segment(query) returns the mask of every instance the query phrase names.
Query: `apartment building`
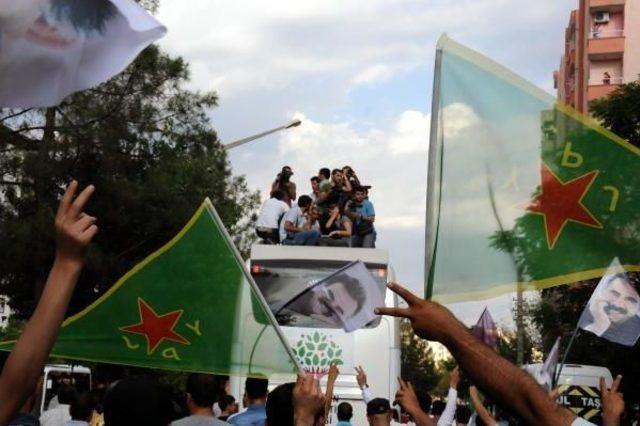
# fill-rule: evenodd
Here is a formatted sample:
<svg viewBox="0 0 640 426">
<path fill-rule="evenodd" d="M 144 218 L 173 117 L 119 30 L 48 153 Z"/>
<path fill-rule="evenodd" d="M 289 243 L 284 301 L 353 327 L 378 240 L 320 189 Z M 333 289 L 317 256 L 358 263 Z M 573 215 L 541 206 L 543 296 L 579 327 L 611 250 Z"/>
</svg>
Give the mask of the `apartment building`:
<svg viewBox="0 0 640 426">
<path fill-rule="evenodd" d="M 565 33 L 565 51 L 561 61 L 559 70 L 554 72 L 554 83 L 557 90 L 558 99 L 582 112 L 588 112 L 588 102 L 606 96 L 622 84 L 634 81 L 640 78 L 640 0 L 579 0 L 579 8 L 571 12 L 568 26 Z"/>
</svg>

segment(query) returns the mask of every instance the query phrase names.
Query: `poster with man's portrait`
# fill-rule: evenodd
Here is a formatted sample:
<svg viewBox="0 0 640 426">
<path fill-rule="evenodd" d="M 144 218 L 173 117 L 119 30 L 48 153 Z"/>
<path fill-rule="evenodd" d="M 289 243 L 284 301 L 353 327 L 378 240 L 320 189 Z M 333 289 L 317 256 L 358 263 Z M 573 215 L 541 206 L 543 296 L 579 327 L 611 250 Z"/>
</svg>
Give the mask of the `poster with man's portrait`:
<svg viewBox="0 0 640 426">
<path fill-rule="evenodd" d="M 627 346 L 634 346 L 640 336 L 640 299 L 636 283 L 632 281 L 616 258 L 608 269 L 606 275 L 602 277 L 579 320 L 579 327 L 607 340 Z"/>
<path fill-rule="evenodd" d="M 374 312 L 375 307 L 384 306 L 384 290 L 374 278 L 361 261 L 357 261 L 350 264 L 310 286 L 286 304 L 282 311 L 296 319 L 296 325 L 302 325 L 305 317 L 317 323 L 323 323 L 332 328 L 342 328 L 347 332 L 351 332 L 366 326 L 375 326 L 380 319 Z"/>
<path fill-rule="evenodd" d="M 53 106 L 59 104 L 68 94 L 95 86 L 123 70 L 145 47 L 165 34 L 165 28 L 133 0 L 0 0 L 0 107 L 24 108 Z"/>
</svg>

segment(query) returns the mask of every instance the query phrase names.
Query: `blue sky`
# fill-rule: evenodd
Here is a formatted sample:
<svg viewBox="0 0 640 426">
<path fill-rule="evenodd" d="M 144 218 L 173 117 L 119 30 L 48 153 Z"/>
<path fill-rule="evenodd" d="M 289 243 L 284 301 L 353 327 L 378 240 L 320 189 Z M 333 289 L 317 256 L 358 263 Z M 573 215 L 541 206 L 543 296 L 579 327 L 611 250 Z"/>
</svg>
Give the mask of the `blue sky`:
<svg viewBox="0 0 640 426">
<path fill-rule="evenodd" d="M 557 68 L 564 45 L 564 31 L 571 9 L 577 7 L 577 0 L 541 0 L 534 2 L 506 0 L 369 0 L 365 2 L 353 0 L 284 0 L 266 3 L 258 0 L 225 1 L 221 0 L 162 0 L 159 18 L 170 30 L 161 45 L 172 53 L 181 55 L 192 64 L 192 89 L 218 91 L 221 106 L 211 111 L 211 119 L 222 140 L 228 142 L 284 124 L 295 116 L 304 120 L 301 127 L 275 135 L 233 151 L 229 157 L 235 174 L 245 174 L 251 187 L 266 195 L 271 180 L 284 163 L 293 167 L 300 194 L 308 190 L 308 178 L 321 167 L 353 166 L 363 181 L 373 185 L 372 198 L 378 214 L 379 246 L 389 249 L 399 280 L 417 292 L 422 290 L 424 243 L 424 215 L 428 134 L 435 44 L 442 33 L 490 57 L 548 91 L 552 91 L 552 72 Z M 454 306 L 454 311 L 466 322 L 476 321 L 487 301 Z M 502 323 L 510 323 L 510 295 L 490 302 L 490 308 Z"/>
</svg>

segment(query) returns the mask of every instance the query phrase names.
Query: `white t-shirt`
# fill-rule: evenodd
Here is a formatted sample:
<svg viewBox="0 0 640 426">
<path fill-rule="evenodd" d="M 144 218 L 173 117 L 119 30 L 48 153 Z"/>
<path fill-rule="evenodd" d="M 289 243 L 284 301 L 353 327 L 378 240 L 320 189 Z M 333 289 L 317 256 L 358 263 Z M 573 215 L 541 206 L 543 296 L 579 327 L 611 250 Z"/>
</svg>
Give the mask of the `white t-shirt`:
<svg viewBox="0 0 640 426">
<path fill-rule="evenodd" d="M 289 211 L 289 206 L 284 202 L 275 198 L 267 199 L 262 206 L 256 224 L 257 227 L 261 227 L 273 229 L 277 229 L 279 226 L 278 222 L 282 215 Z"/>
<path fill-rule="evenodd" d="M 285 215 L 281 221 L 279 230 L 280 234 L 280 240 L 281 242 L 286 239 L 287 233 L 284 228 L 285 222 L 290 221 L 296 228 L 301 228 L 305 221 L 305 216 L 300 207 L 296 206 L 290 209 Z"/>
<path fill-rule="evenodd" d="M 70 405 L 64 404 L 59 404 L 56 408 L 50 409 L 42 413 L 39 420 L 42 426 L 59 426 L 64 425 L 67 421 L 71 420 L 70 409 Z"/>
</svg>

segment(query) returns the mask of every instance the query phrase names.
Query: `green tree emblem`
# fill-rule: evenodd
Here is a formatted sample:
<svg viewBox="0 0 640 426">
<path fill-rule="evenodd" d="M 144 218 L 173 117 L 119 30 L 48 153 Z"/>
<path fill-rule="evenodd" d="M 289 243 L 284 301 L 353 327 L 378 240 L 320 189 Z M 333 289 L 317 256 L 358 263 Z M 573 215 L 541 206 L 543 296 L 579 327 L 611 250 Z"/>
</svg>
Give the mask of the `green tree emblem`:
<svg viewBox="0 0 640 426">
<path fill-rule="evenodd" d="M 342 365 L 344 364 L 342 357 L 343 352 L 341 347 L 329 338 L 326 334 L 316 331 L 309 334 L 302 334 L 300 339 L 292 348 L 293 351 L 305 372 L 321 377 L 327 374 L 331 364 Z"/>
</svg>

